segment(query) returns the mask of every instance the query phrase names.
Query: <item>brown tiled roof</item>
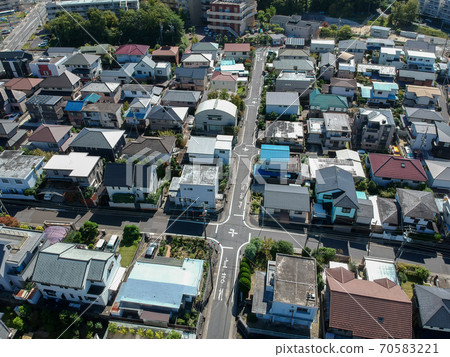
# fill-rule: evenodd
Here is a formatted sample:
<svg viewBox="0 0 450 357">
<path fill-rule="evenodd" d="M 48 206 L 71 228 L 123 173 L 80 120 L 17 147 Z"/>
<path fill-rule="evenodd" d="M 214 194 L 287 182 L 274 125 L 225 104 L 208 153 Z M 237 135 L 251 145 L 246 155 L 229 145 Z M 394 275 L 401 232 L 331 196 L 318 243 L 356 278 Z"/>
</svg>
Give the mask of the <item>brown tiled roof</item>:
<svg viewBox="0 0 450 357">
<path fill-rule="evenodd" d="M 71 130 L 72 126 L 62 125 L 53 125 L 43 124 L 37 128 L 33 134 L 29 137 L 29 141 L 53 143 L 58 143 L 67 133 L 67 132 Z"/>
<path fill-rule="evenodd" d="M 28 91 L 39 85 L 43 80 L 44 79 L 36 78 L 13 78 L 4 85 L 5 88 L 10 90 L 27 91 Z"/>
<path fill-rule="evenodd" d="M 224 72 L 216 71 L 217 72 L 213 72 L 211 80 L 217 80 L 226 81 L 235 82 L 238 80 L 238 76 L 234 74 L 228 72 Z"/>
<path fill-rule="evenodd" d="M 164 46 L 152 52 L 152 56 L 167 56 L 169 55 L 176 56 L 178 55 L 179 47 L 175 46 Z"/>
<path fill-rule="evenodd" d="M 408 339 L 412 338 L 412 304 L 400 286 L 383 278 L 373 282 L 355 278 L 349 279 L 350 275 L 342 270 L 343 268 L 326 269 L 327 283 L 330 295 L 329 327 L 348 331 L 352 331 L 354 337 L 383 339 L 390 338 L 399 338 Z"/>
<path fill-rule="evenodd" d="M 236 52 L 249 52 L 250 50 L 250 44 L 248 43 L 226 43 L 224 46 L 224 51 L 227 52 L 231 51 Z"/>
</svg>

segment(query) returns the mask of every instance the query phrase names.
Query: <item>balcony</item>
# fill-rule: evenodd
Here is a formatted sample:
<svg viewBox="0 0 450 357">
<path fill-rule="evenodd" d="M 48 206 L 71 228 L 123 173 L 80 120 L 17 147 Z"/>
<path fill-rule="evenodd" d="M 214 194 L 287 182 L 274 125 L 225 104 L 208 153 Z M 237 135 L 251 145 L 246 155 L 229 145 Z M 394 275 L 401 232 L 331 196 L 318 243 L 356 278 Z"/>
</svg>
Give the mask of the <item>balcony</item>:
<svg viewBox="0 0 450 357">
<path fill-rule="evenodd" d="M 244 24 L 244 20 L 238 20 L 226 19 L 210 18 L 208 17 L 207 21 L 210 22 L 228 23 L 237 24 L 243 25 Z"/>
</svg>

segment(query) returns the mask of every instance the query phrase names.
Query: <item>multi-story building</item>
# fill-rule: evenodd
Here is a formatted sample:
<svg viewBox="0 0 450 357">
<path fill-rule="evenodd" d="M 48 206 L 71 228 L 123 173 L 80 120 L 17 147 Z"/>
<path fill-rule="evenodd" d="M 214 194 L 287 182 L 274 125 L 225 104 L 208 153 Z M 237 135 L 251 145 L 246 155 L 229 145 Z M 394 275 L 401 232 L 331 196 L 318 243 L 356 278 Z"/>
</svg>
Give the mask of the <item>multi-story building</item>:
<svg viewBox="0 0 450 357">
<path fill-rule="evenodd" d="M 118 103 L 92 103 L 86 105 L 82 110 L 83 119 L 86 126 L 92 126 L 106 128 L 120 128 L 123 122 L 121 112 L 122 104 Z"/>
<path fill-rule="evenodd" d="M 57 13 L 65 10 L 69 12 L 76 13 L 80 14 L 83 18 L 87 19 L 87 13 L 90 8 L 96 8 L 100 10 L 104 11 L 108 10 L 113 12 L 118 16 L 121 10 L 138 10 L 140 6 L 139 5 L 139 0 L 75 0 L 73 1 L 60 1 L 50 2 L 46 3 L 46 7 L 48 19 L 51 20 L 55 18 Z"/>
<path fill-rule="evenodd" d="M 62 123 L 63 121 L 65 102 L 63 101 L 63 97 L 59 96 L 43 95 L 35 95 L 29 99 L 25 103 L 31 118 L 31 121 L 38 122 L 42 122 L 48 124 L 55 124 Z"/>
<path fill-rule="evenodd" d="M 434 65 L 436 59 L 436 55 L 431 52 L 424 52 L 420 51 L 406 50 L 406 60 L 408 69 L 422 71 L 431 72 L 435 72 Z"/>
<path fill-rule="evenodd" d="M 367 109 L 360 109 L 359 115 L 357 118 L 355 128 L 360 128 L 356 130 L 357 136 L 357 141 L 361 144 L 361 148 L 365 150 L 376 151 L 381 151 L 388 148 L 391 144 L 396 128 L 391 110 L 387 109 L 379 109 L 375 110 Z M 358 138 L 359 133 L 361 133 L 361 139 Z"/>
<path fill-rule="evenodd" d="M 7 78 L 21 77 L 25 77 L 31 74 L 30 65 L 31 60 L 32 61 L 33 57 L 31 54 L 23 51 L 5 51 L 0 53 L 0 60 L 5 72 Z"/>
<path fill-rule="evenodd" d="M 374 61 L 379 64 L 382 65 L 386 65 L 393 66 L 397 68 L 401 68 L 405 65 L 404 64 L 401 60 L 402 51 L 401 49 L 386 47 L 381 47 L 378 52 L 378 56 L 377 54 L 375 54 Z"/>
<path fill-rule="evenodd" d="M 4 0 L 0 1 L 0 11 L 6 11 L 19 8 L 20 4 L 20 1 L 18 0 Z"/>
<path fill-rule="evenodd" d="M 225 34 L 229 33 L 234 36 L 238 37 L 246 32 L 245 31 L 254 26 L 257 12 L 257 2 L 254 0 L 227 0 L 225 1 L 217 0 L 210 3 L 210 8 L 207 13 L 208 28 L 212 30 L 213 32 Z"/>
<path fill-rule="evenodd" d="M 323 113 L 325 129 L 324 142 L 324 146 L 328 148 L 333 150 L 344 149 L 350 143 L 351 139 L 351 128 L 349 122 L 349 115 L 342 113 Z"/>
<path fill-rule="evenodd" d="M 440 19 L 447 23 L 450 23 L 450 0 L 419 0 L 420 8 L 420 14 L 423 15 Z"/>
<path fill-rule="evenodd" d="M 30 63 L 30 69 L 33 76 L 40 78 L 44 78 L 52 76 L 59 76 L 64 73 L 65 69 L 64 62 L 68 59 L 64 56 L 60 57 L 41 57 L 35 60 Z"/>
<path fill-rule="evenodd" d="M 96 55 L 92 55 L 77 53 L 65 61 L 64 64 L 67 70 L 80 77 L 82 81 L 86 82 L 95 78 L 99 75 L 102 69 L 101 61 L 101 57 Z"/>
</svg>

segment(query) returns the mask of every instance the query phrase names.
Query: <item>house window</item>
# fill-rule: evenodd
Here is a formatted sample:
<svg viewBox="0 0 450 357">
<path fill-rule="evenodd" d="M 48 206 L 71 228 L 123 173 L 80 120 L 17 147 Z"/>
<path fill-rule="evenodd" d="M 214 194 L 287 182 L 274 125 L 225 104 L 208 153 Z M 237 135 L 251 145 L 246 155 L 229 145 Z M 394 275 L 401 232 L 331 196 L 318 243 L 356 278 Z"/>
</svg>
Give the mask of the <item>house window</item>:
<svg viewBox="0 0 450 357">
<path fill-rule="evenodd" d="M 383 323 L 384 322 L 384 318 L 382 317 L 378 317 L 377 321 L 378 319 L 378 322 Z"/>
<path fill-rule="evenodd" d="M 2 182 L 5 183 L 9 183 L 9 180 L 7 179 L 2 179 Z"/>
<path fill-rule="evenodd" d="M 308 309 L 300 307 L 297 307 L 297 308 L 296 312 L 299 313 L 307 313 L 308 311 Z"/>
<path fill-rule="evenodd" d="M 209 202 L 208 201 L 204 201 L 204 204 L 208 204 Z"/>
<path fill-rule="evenodd" d="M 17 184 L 21 184 L 24 182 L 21 180 L 16 179 L 15 182 Z"/>
<path fill-rule="evenodd" d="M 56 296 L 56 292 L 53 290 L 44 289 L 44 292 L 49 296 Z"/>
<path fill-rule="evenodd" d="M 213 189 L 209 189 L 206 191 L 210 192 L 213 192 Z"/>
<path fill-rule="evenodd" d="M 349 208 L 342 208 L 342 212 L 345 213 L 350 213 L 351 211 L 351 209 Z"/>
<path fill-rule="evenodd" d="M 323 195 L 323 199 L 332 199 L 332 195 Z"/>
<path fill-rule="evenodd" d="M 294 214 L 302 214 L 302 211 L 294 211 Z"/>
</svg>

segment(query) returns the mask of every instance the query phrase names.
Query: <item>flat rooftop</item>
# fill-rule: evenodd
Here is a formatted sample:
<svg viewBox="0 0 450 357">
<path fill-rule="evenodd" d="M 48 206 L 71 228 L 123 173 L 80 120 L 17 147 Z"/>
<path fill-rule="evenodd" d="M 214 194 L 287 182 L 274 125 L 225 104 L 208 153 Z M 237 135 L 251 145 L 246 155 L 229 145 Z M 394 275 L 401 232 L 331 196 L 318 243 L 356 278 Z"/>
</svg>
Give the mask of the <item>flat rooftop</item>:
<svg viewBox="0 0 450 357">
<path fill-rule="evenodd" d="M 30 254 L 39 243 L 42 238 L 43 238 L 44 232 L 21 229 L 16 228 L 4 227 L 0 227 L 0 245 L 11 245 L 11 251 L 7 261 L 14 263 L 20 263 L 24 259 L 26 255 Z M 0 251 L 3 252 L 3 249 Z"/>
<path fill-rule="evenodd" d="M 182 174 L 180 180 L 180 185 L 207 185 L 209 186 L 217 184 L 218 174 L 218 166 L 193 165 L 185 165 L 183 169 Z"/>
</svg>

